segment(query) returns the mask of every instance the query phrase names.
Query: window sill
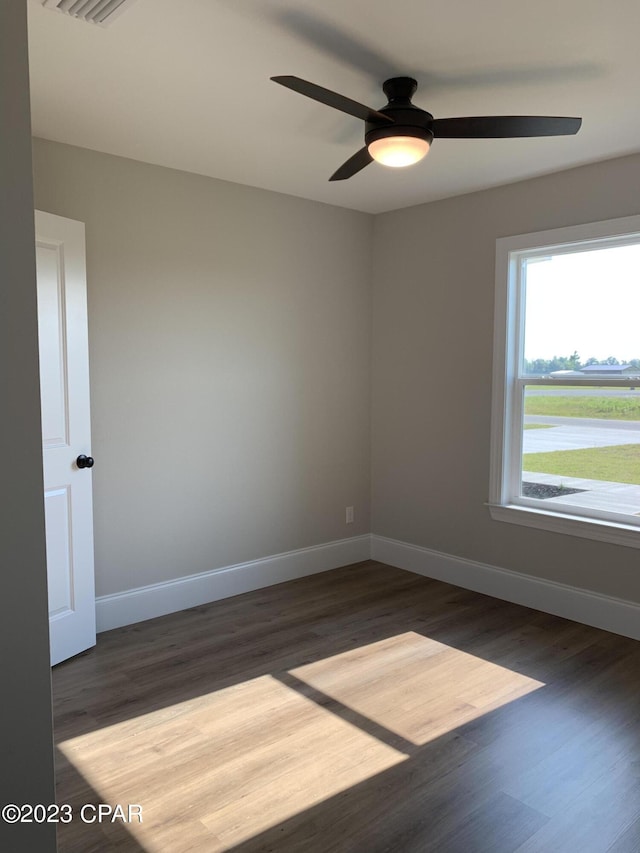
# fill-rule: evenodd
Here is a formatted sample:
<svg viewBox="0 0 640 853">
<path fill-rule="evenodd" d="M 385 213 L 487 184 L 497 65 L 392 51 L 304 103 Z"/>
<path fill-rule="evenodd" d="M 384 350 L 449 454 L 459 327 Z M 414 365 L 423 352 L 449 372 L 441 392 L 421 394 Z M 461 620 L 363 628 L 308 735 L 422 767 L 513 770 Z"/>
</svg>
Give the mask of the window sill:
<svg viewBox="0 0 640 853">
<path fill-rule="evenodd" d="M 634 526 L 587 518 L 515 505 L 507 505 L 487 504 L 491 516 L 494 520 L 517 524 L 563 534 L 607 542 L 628 547 L 640 548 L 640 528 Z"/>
</svg>

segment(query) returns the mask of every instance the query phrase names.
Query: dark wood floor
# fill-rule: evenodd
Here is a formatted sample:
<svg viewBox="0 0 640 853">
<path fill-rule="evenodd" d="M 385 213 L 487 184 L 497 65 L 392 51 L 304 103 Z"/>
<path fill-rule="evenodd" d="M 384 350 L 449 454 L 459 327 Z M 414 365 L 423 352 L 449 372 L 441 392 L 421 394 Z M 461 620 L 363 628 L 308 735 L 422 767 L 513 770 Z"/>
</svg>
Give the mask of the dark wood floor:
<svg viewBox="0 0 640 853">
<path fill-rule="evenodd" d="M 378 564 L 367 562 L 103 634 L 94 650 L 53 669 L 59 803 L 141 804 L 143 824 L 84 824 L 77 818 L 59 830 L 60 853 L 232 851 L 383 853 L 640 853 L 640 643 Z"/>
</svg>

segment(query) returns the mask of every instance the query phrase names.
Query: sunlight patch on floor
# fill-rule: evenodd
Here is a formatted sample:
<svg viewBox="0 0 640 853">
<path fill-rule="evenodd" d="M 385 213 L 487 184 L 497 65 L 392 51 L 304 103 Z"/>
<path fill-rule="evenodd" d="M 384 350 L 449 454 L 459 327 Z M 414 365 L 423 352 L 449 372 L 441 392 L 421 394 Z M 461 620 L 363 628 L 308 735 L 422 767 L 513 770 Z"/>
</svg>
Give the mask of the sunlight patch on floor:
<svg viewBox="0 0 640 853">
<path fill-rule="evenodd" d="M 542 687 L 545 683 L 500 665 L 436 641 L 415 632 L 408 632 L 291 670 L 292 674 L 300 680 L 414 744 L 421 745 L 486 713 Z"/>
<path fill-rule="evenodd" d="M 77 737 L 60 744 L 59 749 L 107 803 L 135 802 L 144 805 L 144 824 L 126 827 L 147 852 L 166 851 L 166 832 L 182 820 L 199 821 L 212 836 L 210 850 L 224 850 L 405 760 L 407 756 L 266 675 L 172 707 L 173 715 L 164 709 Z M 154 787 L 159 801 L 165 797 L 168 784 L 172 791 L 170 815 L 154 806 Z"/>
<path fill-rule="evenodd" d="M 141 803 L 145 823 L 126 827 L 144 850 L 153 853 L 173 849 L 182 832 L 202 837 L 203 850 L 224 851 L 405 761 L 418 757 L 424 744 L 537 689 L 544 683 L 518 672 L 410 631 L 281 673 L 265 675 L 101 728 L 60 743 L 59 749 L 106 803 Z M 168 787 L 171 792 L 169 814 L 166 807 Z"/>
</svg>

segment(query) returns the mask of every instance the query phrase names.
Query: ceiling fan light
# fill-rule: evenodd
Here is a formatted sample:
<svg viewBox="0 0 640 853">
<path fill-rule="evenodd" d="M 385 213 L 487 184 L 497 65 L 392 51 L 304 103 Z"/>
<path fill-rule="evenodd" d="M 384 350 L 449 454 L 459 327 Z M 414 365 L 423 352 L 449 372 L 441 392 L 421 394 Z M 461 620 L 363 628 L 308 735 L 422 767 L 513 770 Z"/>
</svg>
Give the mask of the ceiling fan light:
<svg viewBox="0 0 640 853">
<path fill-rule="evenodd" d="M 423 159 L 430 150 L 430 141 L 419 137 L 403 135 L 405 136 L 387 136 L 374 140 L 368 144 L 368 151 L 375 161 L 390 167 L 403 167 L 411 165 Z"/>
</svg>

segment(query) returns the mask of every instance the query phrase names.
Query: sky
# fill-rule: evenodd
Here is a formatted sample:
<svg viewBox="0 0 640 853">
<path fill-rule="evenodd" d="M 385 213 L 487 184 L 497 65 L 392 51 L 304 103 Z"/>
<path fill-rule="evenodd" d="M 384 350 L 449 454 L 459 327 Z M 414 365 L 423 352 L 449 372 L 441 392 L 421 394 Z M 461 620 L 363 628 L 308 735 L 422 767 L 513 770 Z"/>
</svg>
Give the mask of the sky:
<svg viewBox="0 0 640 853">
<path fill-rule="evenodd" d="M 621 363 L 640 356 L 640 245 L 607 248 L 560 255 L 527 264 L 526 285 L 525 358 L 529 360 L 559 356 L 569 356 L 577 350 L 583 365 L 590 356 L 602 360 L 614 355 Z"/>
</svg>

